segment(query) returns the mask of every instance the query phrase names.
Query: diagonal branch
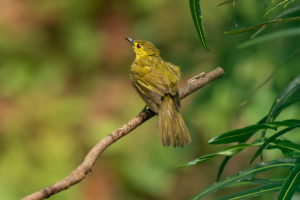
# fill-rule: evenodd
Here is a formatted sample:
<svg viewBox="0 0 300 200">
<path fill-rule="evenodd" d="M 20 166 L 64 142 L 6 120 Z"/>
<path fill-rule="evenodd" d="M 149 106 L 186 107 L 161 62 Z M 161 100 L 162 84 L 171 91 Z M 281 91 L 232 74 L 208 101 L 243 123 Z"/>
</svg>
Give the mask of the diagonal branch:
<svg viewBox="0 0 300 200">
<path fill-rule="evenodd" d="M 147 110 L 141 112 L 133 118 L 119 128 L 109 134 L 98 142 L 88 153 L 81 164 L 74 169 L 68 176 L 51 185 L 29 195 L 23 198 L 23 200 L 38 200 L 47 198 L 59 192 L 68 188 L 84 179 L 87 174 L 92 171 L 92 169 L 97 159 L 105 149 L 109 147 L 110 145 L 129 133 L 149 119 L 155 115 L 151 110 Z M 182 99 L 211 82 L 219 78 L 224 75 L 224 70 L 219 67 L 214 70 L 208 73 L 209 74 L 202 73 L 188 80 L 188 84 L 183 88 L 179 90 L 180 99 Z"/>
</svg>

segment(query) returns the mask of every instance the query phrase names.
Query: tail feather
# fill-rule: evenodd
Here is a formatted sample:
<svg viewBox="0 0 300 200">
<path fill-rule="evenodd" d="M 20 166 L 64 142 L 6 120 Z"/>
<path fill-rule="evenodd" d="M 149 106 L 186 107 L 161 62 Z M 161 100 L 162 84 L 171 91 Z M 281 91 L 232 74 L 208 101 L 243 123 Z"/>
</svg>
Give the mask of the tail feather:
<svg viewBox="0 0 300 200">
<path fill-rule="evenodd" d="M 162 103 L 159 107 L 159 113 L 158 111 L 159 118 L 160 136 L 163 146 L 170 146 L 172 143 L 174 147 L 178 146 L 182 147 L 190 143 L 191 141 L 190 135 L 188 130 L 182 117 L 179 111 L 179 105 L 176 105 L 173 98 L 171 96 L 167 95 L 162 99 Z"/>
</svg>

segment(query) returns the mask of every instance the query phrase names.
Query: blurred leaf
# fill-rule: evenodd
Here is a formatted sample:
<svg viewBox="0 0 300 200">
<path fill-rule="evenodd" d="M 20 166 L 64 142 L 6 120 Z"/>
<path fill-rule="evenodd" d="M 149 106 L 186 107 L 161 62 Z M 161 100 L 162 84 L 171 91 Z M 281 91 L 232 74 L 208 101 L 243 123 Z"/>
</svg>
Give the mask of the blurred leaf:
<svg viewBox="0 0 300 200">
<path fill-rule="evenodd" d="M 279 115 L 281 111 L 294 103 L 300 100 L 300 75 L 298 75 L 278 96 L 273 103 L 266 120 L 268 122 L 273 120 Z"/>
<path fill-rule="evenodd" d="M 300 53 L 300 48 L 298 49 L 297 49 L 291 54 L 290 55 L 287 59 L 274 69 L 272 73 L 251 92 L 248 96 L 240 105 L 242 106 L 246 105 L 249 101 L 257 92 L 258 91 L 272 79 L 279 69 L 280 69 L 284 66 Z"/>
<path fill-rule="evenodd" d="M 238 153 L 244 149 L 248 147 L 255 146 L 257 145 L 255 144 L 247 144 L 243 143 L 243 144 L 232 145 L 232 146 L 227 147 L 220 151 L 213 154 L 206 155 L 198 158 L 194 160 L 180 166 L 181 167 L 183 167 L 192 166 L 204 161 L 205 161 L 214 157 L 222 155 L 225 156 L 232 156 Z"/>
<path fill-rule="evenodd" d="M 264 18 L 268 15 L 274 10 L 278 7 L 282 5 L 284 6 L 282 7 L 285 7 L 290 3 L 296 0 L 283 0 L 277 3 L 269 9 L 268 9 L 264 15 Z"/>
<path fill-rule="evenodd" d="M 282 7 L 287 8 L 289 5 L 290 4 L 296 1 L 297 0 L 292 0 L 290 1 L 283 5 L 285 6 Z"/>
<path fill-rule="evenodd" d="M 226 178 L 218 182 L 217 182 L 210 186 L 206 188 L 190 199 L 195 200 L 197 200 L 202 198 L 218 190 L 228 186 L 232 185 L 232 183 L 240 182 L 255 176 L 256 174 L 261 173 L 265 171 L 280 167 L 286 167 L 290 168 L 295 166 L 296 159 L 286 158 L 282 159 L 276 160 L 275 161 L 265 162 L 259 164 L 246 170 L 240 172 L 236 174 Z"/>
<path fill-rule="evenodd" d="M 300 182 L 300 163 L 298 163 L 292 170 L 287 178 L 280 191 L 277 197 L 277 200 L 288 200 L 292 199 L 293 195 L 299 186 Z"/>
<path fill-rule="evenodd" d="M 296 6 L 288 9 L 286 9 L 275 17 L 274 16 L 273 20 L 278 19 L 285 16 L 295 12 L 298 12 L 300 10 L 300 6 Z M 265 26 L 260 28 L 250 37 L 252 38 L 256 37 L 259 34 L 267 27 Z"/>
<path fill-rule="evenodd" d="M 215 200 L 239 200 L 248 199 L 268 193 L 271 193 L 279 191 L 282 185 L 282 183 L 277 183 L 273 184 L 270 184 L 257 187 L 246 190 L 244 190 L 244 191 L 229 195 L 218 198 Z"/>
<path fill-rule="evenodd" d="M 271 108 L 269 112 L 261 121 L 262 122 L 268 122 L 272 121 L 279 115 L 281 111 L 294 103 L 300 100 L 300 75 L 294 79 L 294 80 L 290 82 L 288 86 L 280 93 L 274 101 Z M 262 138 L 265 137 L 265 129 L 262 133 Z"/>
<path fill-rule="evenodd" d="M 207 45 L 203 28 L 202 23 L 202 17 L 200 4 L 200 0 L 189 0 L 190 8 L 190 9 L 194 23 L 194 25 L 196 29 L 201 42 L 205 50 L 209 50 L 207 46 Z"/>
<path fill-rule="evenodd" d="M 267 145 L 273 141 L 278 137 L 294 129 L 295 128 L 300 127 L 300 123 L 299 123 L 295 125 L 294 125 L 280 131 L 273 135 L 264 142 L 256 152 L 251 160 L 251 163 L 255 160 L 258 155 L 260 155 Z"/>
<path fill-rule="evenodd" d="M 259 24 L 244 28 L 233 30 L 225 32 L 225 34 L 236 34 L 245 32 L 253 30 L 258 28 L 265 27 L 271 24 L 276 24 L 289 22 L 293 21 L 297 21 L 300 20 L 300 19 L 299 15 L 298 17 L 294 17 L 283 19 L 278 19 L 274 20 Z"/>
<path fill-rule="evenodd" d="M 225 0 L 223 1 L 218 4 L 217 3 L 217 7 L 228 4 L 228 3 L 232 3 L 234 1 L 232 0 Z"/>
<path fill-rule="evenodd" d="M 213 144 L 224 144 L 236 142 L 244 142 L 250 138 L 253 134 L 259 130 L 266 129 L 278 130 L 277 129 L 278 127 L 283 126 L 290 126 L 296 124 L 300 122 L 300 120 L 283 120 L 285 121 L 272 122 L 268 123 L 256 124 L 245 127 L 240 129 L 236 129 L 219 135 L 211 139 L 210 139 L 208 143 Z"/>
<path fill-rule="evenodd" d="M 243 43 L 239 45 L 238 44 L 238 48 L 243 48 L 251 46 L 259 43 L 268 41 L 281 38 L 284 37 L 291 37 L 296 36 L 300 34 L 300 29 L 299 27 L 297 28 L 293 28 L 279 31 L 264 35 L 250 40 Z"/>
</svg>

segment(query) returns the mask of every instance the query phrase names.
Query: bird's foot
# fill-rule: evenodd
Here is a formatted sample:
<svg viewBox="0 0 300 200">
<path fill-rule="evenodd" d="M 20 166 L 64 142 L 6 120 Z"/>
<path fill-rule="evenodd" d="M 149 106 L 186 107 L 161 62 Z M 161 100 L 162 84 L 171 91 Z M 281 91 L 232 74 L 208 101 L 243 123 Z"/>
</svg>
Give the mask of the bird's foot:
<svg viewBox="0 0 300 200">
<path fill-rule="evenodd" d="M 143 112 L 147 113 L 148 114 L 152 114 L 153 111 L 146 105 L 140 112 L 140 113 Z"/>
</svg>

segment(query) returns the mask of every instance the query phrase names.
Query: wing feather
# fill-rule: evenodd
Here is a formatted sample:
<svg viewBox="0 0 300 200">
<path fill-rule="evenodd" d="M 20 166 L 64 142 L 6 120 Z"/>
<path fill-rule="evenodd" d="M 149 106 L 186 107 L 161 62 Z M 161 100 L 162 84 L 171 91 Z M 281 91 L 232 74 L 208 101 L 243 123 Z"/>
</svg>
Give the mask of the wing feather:
<svg viewBox="0 0 300 200">
<path fill-rule="evenodd" d="M 131 76 L 132 83 L 135 88 L 146 103 L 154 112 L 158 112 L 157 106 L 161 104 L 162 96 L 163 98 L 166 94 L 170 94 L 176 98 L 176 103 L 179 107 L 179 101 L 177 87 L 177 82 L 180 78 L 180 74 L 179 69 L 175 66 L 166 62 L 164 62 L 152 67 L 144 66 L 140 68 L 136 65 L 133 67 L 140 70 L 136 71 L 132 71 Z M 148 70 L 141 70 L 146 69 Z"/>
</svg>

